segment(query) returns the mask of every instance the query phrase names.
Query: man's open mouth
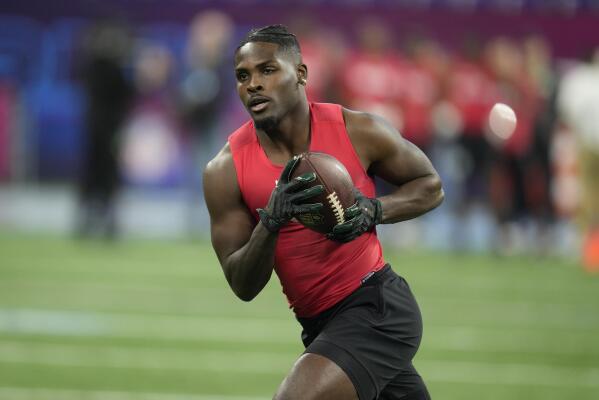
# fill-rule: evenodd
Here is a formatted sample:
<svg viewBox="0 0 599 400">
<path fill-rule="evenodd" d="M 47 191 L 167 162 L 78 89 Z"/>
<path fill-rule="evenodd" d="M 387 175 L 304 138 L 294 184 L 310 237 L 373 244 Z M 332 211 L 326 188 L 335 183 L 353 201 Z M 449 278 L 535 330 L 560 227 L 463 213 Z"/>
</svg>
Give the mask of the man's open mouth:
<svg viewBox="0 0 599 400">
<path fill-rule="evenodd" d="M 249 109 L 253 112 L 258 112 L 262 111 L 267 107 L 270 100 L 269 98 L 257 96 L 252 98 L 248 101 L 248 105 Z"/>
</svg>

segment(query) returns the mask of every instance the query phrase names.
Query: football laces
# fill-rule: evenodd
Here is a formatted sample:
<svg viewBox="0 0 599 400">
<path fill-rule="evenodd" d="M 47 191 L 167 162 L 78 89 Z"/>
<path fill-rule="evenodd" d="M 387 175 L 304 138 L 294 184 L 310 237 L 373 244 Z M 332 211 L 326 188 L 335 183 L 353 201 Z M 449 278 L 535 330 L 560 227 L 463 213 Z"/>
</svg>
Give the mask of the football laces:
<svg viewBox="0 0 599 400">
<path fill-rule="evenodd" d="M 336 193 L 337 192 L 331 192 L 327 197 L 327 199 L 335 217 L 338 225 L 345 222 L 344 212 L 343 207 Z"/>
</svg>

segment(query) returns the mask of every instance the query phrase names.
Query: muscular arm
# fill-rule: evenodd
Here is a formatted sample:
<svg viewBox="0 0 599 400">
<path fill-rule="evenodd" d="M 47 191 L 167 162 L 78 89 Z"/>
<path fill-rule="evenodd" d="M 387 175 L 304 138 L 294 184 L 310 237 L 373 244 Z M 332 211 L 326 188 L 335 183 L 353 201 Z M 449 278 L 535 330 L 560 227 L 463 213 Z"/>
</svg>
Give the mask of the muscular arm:
<svg viewBox="0 0 599 400">
<path fill-rule="evenodd" d="M 243 202 L 237 181 L 235 168 L 228 144 L 207 166 L 204 173 L 204 188 L 205 200 L 210 214 L 211 224 L 211 237 L 212 243 L 228 283 L 236 295 L 244 301 L 250 301 L 263 289 L 268 282 L 272 274 L 274 266 L 274 252 L 278 234 L 269 232 L 261 223 L 256 224 L 251 214 Z"/>
<path fill-rule="evenodd" d="M 350 138 L 364 168 L 370 173 L 375 175 L 398 187 L 393 193 L 379 198 L 383 210 L 382 223 L 393 223 L 417 217 L 437 207 L 442 201 L 444 196 L 441 181 L 438 174 L 425 154 L 413 144 L 406 140 L 389 124 L 381 118 L 365 113 L 356 112 L 344 109 L 343 113 Z"/>
</svg>

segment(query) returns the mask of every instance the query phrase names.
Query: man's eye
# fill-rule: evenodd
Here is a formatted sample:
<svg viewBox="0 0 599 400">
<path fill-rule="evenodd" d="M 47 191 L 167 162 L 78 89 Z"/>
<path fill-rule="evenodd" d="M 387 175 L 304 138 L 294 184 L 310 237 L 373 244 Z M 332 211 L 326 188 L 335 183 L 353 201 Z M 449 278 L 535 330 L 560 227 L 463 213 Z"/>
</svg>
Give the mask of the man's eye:
<svg viewBox="0 0 599 400">
<path fill-rule="evenodd" d="M 263 73 L 266 74 L 270 74 L 274 72 L 275 72 L 276 69 L 271 67 L 266 67 L 268 68 L 264 68 Z"/>
<path fill-rule="evenodd" d="M 237 76 L 237 80 L 239 81 L 243 81 L 247 79 L 248 78 L 248 74 L 244 73 L 238 73 Z"/>
</svg>

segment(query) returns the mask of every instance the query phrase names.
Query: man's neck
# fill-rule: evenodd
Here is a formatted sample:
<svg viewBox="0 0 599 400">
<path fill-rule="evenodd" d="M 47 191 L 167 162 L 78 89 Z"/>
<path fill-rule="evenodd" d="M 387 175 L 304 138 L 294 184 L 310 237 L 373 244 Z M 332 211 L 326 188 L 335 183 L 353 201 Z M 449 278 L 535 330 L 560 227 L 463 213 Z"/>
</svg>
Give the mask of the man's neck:
<svg viewBox="0 0 599 400">
<path fill-rule="evenodd" d="M 269 158 L 276 163 L 280 163 L 288 160 L 291 156 L 296 155 L 309 150 L 310 142 L 310 112 L 308 103 L 307 102 L 300 102 L 296 108 L 288 113 L 279 123 L 275 128 L 267 132 L 263 130 L 256 131 L 261 145 Z"/>
</svg>

